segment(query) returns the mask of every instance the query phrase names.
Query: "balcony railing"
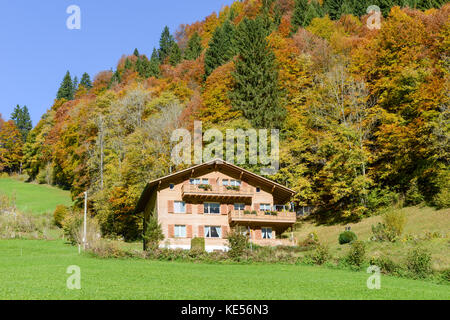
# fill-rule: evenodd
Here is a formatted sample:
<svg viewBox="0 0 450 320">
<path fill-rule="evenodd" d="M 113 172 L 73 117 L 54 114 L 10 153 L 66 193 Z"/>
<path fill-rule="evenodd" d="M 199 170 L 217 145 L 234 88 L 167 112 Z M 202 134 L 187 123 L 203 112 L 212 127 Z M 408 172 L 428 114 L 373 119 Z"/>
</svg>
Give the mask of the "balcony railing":
<svg viewBox="0 0 450 320">
<path fill-rule="evenodd" d="M 290 223 L 296 223 L 296 213 L 288 211 L 279 211 L 281 212 L 273 211 L 249 211 L 231 210 L 229 213 L 229 222 L 267 222 Z"/>
<path fill-rule="evenodd" d="M 244 186 L 230 188 L 230 187 L 219 185 L 200 185 L 184 184 L 182 187 L 182 196 L 209 196 L 207 195 L 214 196 L 227 196 L 244 197 L 248 197 L 252 198 L 253 194 L 252 190 L 248 187 L 242 187 Z"/>
</svg>

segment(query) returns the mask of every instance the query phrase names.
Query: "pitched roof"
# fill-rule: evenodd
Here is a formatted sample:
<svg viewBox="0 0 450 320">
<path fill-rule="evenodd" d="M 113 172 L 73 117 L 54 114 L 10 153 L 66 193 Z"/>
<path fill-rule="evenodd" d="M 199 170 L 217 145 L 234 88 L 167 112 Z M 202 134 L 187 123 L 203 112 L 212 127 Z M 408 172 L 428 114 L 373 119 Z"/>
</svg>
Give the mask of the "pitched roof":
<svg viewBox="0 0 450 320">
<path fill-rule="evenodd" d="M 247 170 L 221 159 L 216 159 L 211 161 L 200 164 L 174 173 L 160 178 L 152 181 L 147 184 L 136 206 L 135 211 L 137 213 L 143 212 L 148 201 L 153 193 L 161 183 L 170 182 L 185 175 L 190 174 L 197 169 L 204 168 L 212 165 L 216 166 L 220 166 L 231 170 L 237 173 L 241 173 L 256 180 L 262 184 L 267 186 L 276 187 L 278 192 L 280 192 L 287 201 L 293 196 L 296 192 L 278 183 Z"/>
</svg>

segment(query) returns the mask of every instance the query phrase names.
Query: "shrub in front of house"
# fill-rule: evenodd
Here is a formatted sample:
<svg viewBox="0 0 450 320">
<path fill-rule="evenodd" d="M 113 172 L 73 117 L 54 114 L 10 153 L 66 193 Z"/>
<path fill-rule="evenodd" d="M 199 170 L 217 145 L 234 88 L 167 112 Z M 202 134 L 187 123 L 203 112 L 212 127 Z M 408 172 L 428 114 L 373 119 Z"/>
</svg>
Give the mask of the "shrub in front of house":
<svg viewBox="0 0 450 320">
<path fill-rule="evenodd" d="M 339 236 L 339 244 L 341 244 L 341 245 L 350 243 L 358 239 L 355 233 L 351 231 L 344 231 L 346 232 L 342 232 Z"/>
<path fill-rule="evenodd" d="M 228 252 L 228 256 L 234 260 L 240 260 L 244 254 L 246 249 L 249 245 L 249 240 L 247 236 L 242 232 L 246 230 L 245 229 L 239 228 L 235 228 L 228 234 L 227 238 L 229 245 L 230 250 Z"/>
<path fill-rule="evenodd" d="M 191 251 L 205 251 L 205 239 L 203 238 L 196 237 L 191 239 Z"/>
</svg>

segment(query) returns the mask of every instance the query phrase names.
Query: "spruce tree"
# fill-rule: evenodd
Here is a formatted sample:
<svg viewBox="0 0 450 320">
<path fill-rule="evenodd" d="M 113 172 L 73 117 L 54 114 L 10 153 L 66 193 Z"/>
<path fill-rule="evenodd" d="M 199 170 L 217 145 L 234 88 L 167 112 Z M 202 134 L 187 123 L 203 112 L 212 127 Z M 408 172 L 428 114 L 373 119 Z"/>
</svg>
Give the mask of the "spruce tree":
<svg viewBox="0 0 450 320">
<path fill-rule="evenodd" d="M 73 97 L 75 97 L 76 92 L 78 89 L 79 84 L 78 82 L 78 78 L 76 75 L 73 79 L 73 86 L 72 84 L 73 90 Z"/>
<path fill-rule="evenodd" d="M 182 61 L 182 53 L 177 43 L 175 42 L 173 42 L 172 47 L 170 51 L 169 62 L 172 66 L 176 66 L 178 64 Z"/>
<path fill-rule="evenodd" d="M 130 60 L 127 58 L 126 58 L 124 66 L 125 71 L 126 70 L 128 70 L 132 68 L 132 64 Z"/>
<path fill-rule="evenodd" d="M 294 9 L 293 14 L 291 19 L 292 29 L 292 33 L 296 33 L 299 27 L 304 27 L 306 26 L 305 21 L 306 12 L 308 8 L 308 0 L 296 0 Z"/>
<path fill-rule="evenodd" d="M 342 13 L 342 7 L 344 3 L 345 0 L 324 0 L 323 3 L 325 9 L 329 16 L 332 20 L 338 20 L 340 17 Z"/>
<path fill-rule="evenodd" d="M 236 29 L 232 23 L 227 20 L 223 25 L 216 28 L 210 41 L 209 46 L 205 54 L 205 77 L 207 77 L 218 67 L 226 63 L 233 58 L 236 52 L 234 44 L 235 30 Z"/>
<path fill-rule="evenodd" d="M 237 49 L 239 50 L 239 57 L 236 62 L 236 69 L 233 75 L 235 82 L 235 86 L 233 90 L 230 94 L 230 98 L 234 109 L 241 110 L 246 118 L 249 119 L 253 126 L 261 128 L 276 128 L 280 126 L 285 117 L 286 111 L 281 105 L 281 92 L 279 86 L 275 55 L 270 49 L 266 37 L 269 35 L 260 16 L 254 20 L 246 18 L 241 22 L 237 29 L 236 40 Z"/>
<path fill-rule="evenodd" d="M 133 54 L 137 57 L 141 57 L 140 56 L 139 52 L 137 48 L 136 47 Z"/>
<path fill-rule="evenodd" d="M 169 28 L 166 26 L 163 31 L 161 35 L 160 42 L 159 56 L 159 60 L 163 63 L 164 63 L 165 59 L 170 55 L 173 45 L 175 42 L 173 37 L 170 33 Z"/>
<path fill-rule="evenodd" d="M 65 76 L 57 93 L 57 99 L 61 99 L 72 100 L 73 98 L 73 85 L 71 76 L 69 71 L 67 71 Z"/>
<path fill-rule="evenodd" d="M 23 142 L 25 142 L 27 138 L 28 134 L 31 130 L 32 128 L 32 124 L 29 112 L 27 106 L 25 106 L 22 108 L 18 105 L 17 104 L 11 116 L 11 120 L 13 120 L 16 126 L 21 134 Z"/>
<path fill-rule="evenodd" d="M 194 60 L 198 58 L 202 52 L 203 48 L 202 49 L 201 38 L 197 32 L 195 32 L 191 37 L 188 42 L 187 47 L 184 54 L 184 58 L 187 60 Z"/>
<path fill-rule="evenodd" d="M 89 74 L 85 72 L 82 76 L 80 83 L 80 85 L 84 86 L 87 90 L 88 89 L 92 88 L 92 83 Z"/>
<path fill-rule="evenodd" d="M 154 47 L 152 54 L 149 65 L 149 75 L 155 77 L 159 77 L 160 73 L 160 68 L 159 70 L 160 62 L 157 51 Z"/>
</svg>

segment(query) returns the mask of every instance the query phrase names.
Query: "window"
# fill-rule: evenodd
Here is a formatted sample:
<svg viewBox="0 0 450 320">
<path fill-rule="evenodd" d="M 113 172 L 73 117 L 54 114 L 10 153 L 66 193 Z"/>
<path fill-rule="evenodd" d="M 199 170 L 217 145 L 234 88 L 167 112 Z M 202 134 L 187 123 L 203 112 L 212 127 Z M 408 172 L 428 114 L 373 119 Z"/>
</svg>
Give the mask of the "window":
<svg viewBox="0 0 450 320">
<path fill-rule="evenodd" d="M 209 180 L 207 179 L 202 179 L 202 184 L 207 185 L 209 184 Z"/>
<path fill-rule="evenodd" d="M 174 232 L 174 234 L 175 238 L 186 238 L 186 226 L 184 225 L 175 225 Z"/>
<path fill-rule="evenodd" d="M 205 226 L 204 231 L 205 229 L 205 238 L 221 238 L 221 227 L 217 226 Z"/>
<path fill-rule="evenodd" d="M 201 184 L 201 180 L 199 179 L 190 179 L 190 184 L 193 185 L 199 185 Z"/>
<path fill-rule="evenodd" d="M 221 182 L 223 182 L 223 186 L 228 186 L 229 184 L 229 180 L 227 179 L 225 179 Z"/>
<path fill-rule="evenodd" d="M 220 204 L 218 203 L 204 203 L 204 214 L 220 214 Z"/>
<path fill-rule="evenodd" d="M 270 211 L 271 209 L 271 208 L 270 204 L 260 204 L 260 211 Z"/>
<path fill-rule="evenodd" d="M 262 228 L 262 238 L 265 239 L 272 239 L 272 228 Z"/>
<path fill-rule="evenodd" d="M 234 205 L 234 210 L 239 211 L 244 211 L 245 209 L 245 204 L 239 203 L 235 204 Z"/>
<path fill-rule="evenodd" d="M 230 183 L 231 186 L 241 186 L 241 181 L 237 180 L 231 180 Z"/>
<path fill-rule="evenodd" d="M 177 201 L 175 201 L 174 204 L 174 212 L 177 213 L 186 213 L 186 206 L 185 202 Z"/>
<path fill-rule="evenodd" d="M 262 190 L 258 187 L 256 189 L 257 194 L 258 193 Z"/>
<path fill-rule="evenodd" d="M 170 191 L 171 190 L 175 189 L 174 188 L 174 184 L 169 184 Z"/>
</svg>

